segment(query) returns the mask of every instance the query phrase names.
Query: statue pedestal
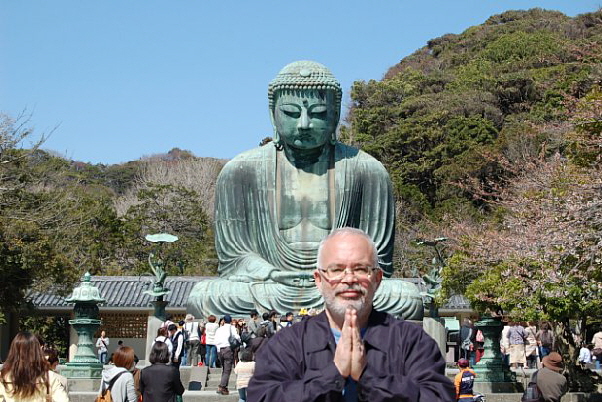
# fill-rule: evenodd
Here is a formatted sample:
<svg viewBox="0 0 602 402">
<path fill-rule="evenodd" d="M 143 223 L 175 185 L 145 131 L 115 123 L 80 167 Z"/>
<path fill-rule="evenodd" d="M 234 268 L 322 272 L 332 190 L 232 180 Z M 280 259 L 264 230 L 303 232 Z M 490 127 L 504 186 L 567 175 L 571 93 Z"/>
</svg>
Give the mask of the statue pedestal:
<svg viewBox="0 0 602 402">
<path fill-rule="evenodd" d="M 166 313 L 165 309 L 168 303 L 168 301 L 160 300 L 156 300 L 151 302 L 154 308 L 154 312 L 153 315 L 162 321 L 166 321 Z"/>
<path fill-rule="evenodd" d="M 492 388 L 493 392 L 513 392 L 506 389 L 515 389 L 516 383 L 515 375 L 508 368 L 502 364 L 502 357 L 500 349 L 500 341 L 503 325 L 500 318 L 484 316 L 480 321 L 475 323 L 476 327 L 482 331 L 484 338 L 484 354 L 482 358 L 473 368 L 477 376 L 475 380 L 475 390 L 477 390 L 477 383 L 490 383 Z"/>
<path fill-rule="evenodd" d="M 95 346 L 92 337 L 95 332 L 100 325 L 100 320 L 92 319 L 77 319 L 68 321 L 77 332 L 78 336 L 77 351 L 75 355 L 71 361 L 67 363 L 65 368 L 60 373 L 68 378 L 79 378 L 92 379 L 101 377 L 103 366 L 100 362 L 95 352 Z"/>
<path fill-rule="evenodd" d="M 423 328 L 428 335 L 436 341 L 438 345 L 443 357 L 445 357 L 447 352 L 446 350 L 447 346 L 446 329 L 443 323 L 442 319 L 438 319 L 429 317 L 423 317 Z"/>
<path fill-rule="evenodd" d="M 150 355 L 150 352 L 155 339 L 157 336 L 157 332 L 160 327 L 165 322 L 155 316 L 148 316 L 147 326 L 146 349 L 145 347 L 146 355 L 146 361 Z"/>
</svg>

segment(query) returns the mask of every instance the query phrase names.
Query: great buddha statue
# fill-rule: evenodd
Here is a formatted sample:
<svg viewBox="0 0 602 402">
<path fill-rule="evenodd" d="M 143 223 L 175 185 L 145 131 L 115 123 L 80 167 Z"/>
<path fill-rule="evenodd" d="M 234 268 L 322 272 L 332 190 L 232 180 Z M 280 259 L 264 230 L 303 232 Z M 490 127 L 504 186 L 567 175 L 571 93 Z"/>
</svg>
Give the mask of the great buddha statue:
<svg viewBox="0 0 602 402">
<path fill-rule="evenodd" d="M 215 243 L 219 260 L 219 278 L 198 282 L 189 296 L 188 311 L 198 317 L 227 314 L 246 315 L 253 309 L 261 311 L 275 310 L 281 312 L 322 307 L 322 299 L 313 282 L 312 274 L 316 266 L 317 247 L 322 238 L 336 228 L 349 226 L 359 228 L 371 236 L 376 244 L 381 268 L 387 278 L 393 274 L 392 256 L 394 239 L 395 209 L 389 176 L 381 163 L 366 153 L 337 141 L 336 130 L 340 116 L 342 92 L 339 82 L 325 66 L 312 61 L 298 61 L 285 66 L 268 86 L 269 106 L 274 133 L 272 142 L 240 154 L 226 164 L 217 179 L 215 209 Z M 415 285 L 400 279 L 384 279 L 374 300 L 375 308 L 411 319 L 423 319 L 422 299 Z"/>
</svg>

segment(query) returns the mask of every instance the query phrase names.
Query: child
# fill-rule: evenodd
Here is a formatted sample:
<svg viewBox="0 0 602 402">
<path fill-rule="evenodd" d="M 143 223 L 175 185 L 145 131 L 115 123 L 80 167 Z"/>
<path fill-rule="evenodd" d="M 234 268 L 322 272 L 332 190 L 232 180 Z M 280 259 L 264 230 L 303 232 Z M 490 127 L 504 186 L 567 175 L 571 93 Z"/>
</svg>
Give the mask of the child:
<svg viewBox="0 0 602 402">
<path fill-rule="evenodd" d="M 459 402 L 472 402 L 474 399 L 473 388 L 474 380 L 476 376 L 475 372 L 469 367 L 469 361 L 466 359 L 460 359 L 457 363 L 460 370 L 456 376 L 454 381 L 456 392 L 456 400 Z"/>
<path fill-rule="evenodd" d="M 592 363 L 592 353 L 593 345 L 589 344 L 591 345 L 582 344 L 579 355 L 578 360 L 582 368 L 585 368 L 586 364 Z"/>
<path fill-rule="evenodd" d="M 251 378 L 254 372 L 255 367 L 255 363 L 253 360 L 253 355 L 252 351 L 248 348 L 241 349 L 240 358 L 240 362 L 235 366 L 234 371 L 237 376 L 236 382 L 236 386 L 239 394 L 239 402 L 246 402 L 246 389 Z"/>
</svg>

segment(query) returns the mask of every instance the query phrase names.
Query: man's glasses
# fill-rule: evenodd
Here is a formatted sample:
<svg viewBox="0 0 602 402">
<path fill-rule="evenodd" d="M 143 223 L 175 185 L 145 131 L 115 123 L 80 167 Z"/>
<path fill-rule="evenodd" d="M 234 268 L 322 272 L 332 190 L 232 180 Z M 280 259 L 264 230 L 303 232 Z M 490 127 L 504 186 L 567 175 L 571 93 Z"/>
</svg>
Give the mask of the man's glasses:
<svg viewBox="0 0 602 402">
<path fill-rule="evenodd" d="M 369 266 L 358 266 L 352 267 L 332 266 L 325 268 L 317 268 L 327 280 L 335 282 L 342 281 L 345 277 L 347 273 L 353 274 L 356 278 L 361 279 L 366 279 L 370 277 L 373 272 L 381 269 Z"/>
</svg>

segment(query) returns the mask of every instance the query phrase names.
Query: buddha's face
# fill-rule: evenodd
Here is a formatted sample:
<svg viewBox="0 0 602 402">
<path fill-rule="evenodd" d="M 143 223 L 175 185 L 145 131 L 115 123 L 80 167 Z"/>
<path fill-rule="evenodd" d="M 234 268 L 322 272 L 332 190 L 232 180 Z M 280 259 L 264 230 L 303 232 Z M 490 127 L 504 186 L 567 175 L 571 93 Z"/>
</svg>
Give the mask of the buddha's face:
<svg viewBox="0 0 602 402">
<path fill-rule="evenodd" d="M 339 117 L 339 111 L 336 106 L 335 95 L 331 90 L 281 90 L 276 95 L 276 99 L 272 113 L 273 123 L 280 136 L 283 145 L 301 150 L 307 150 L 321 147 L 329 142 L 335 132 Z"/>
</svg>

